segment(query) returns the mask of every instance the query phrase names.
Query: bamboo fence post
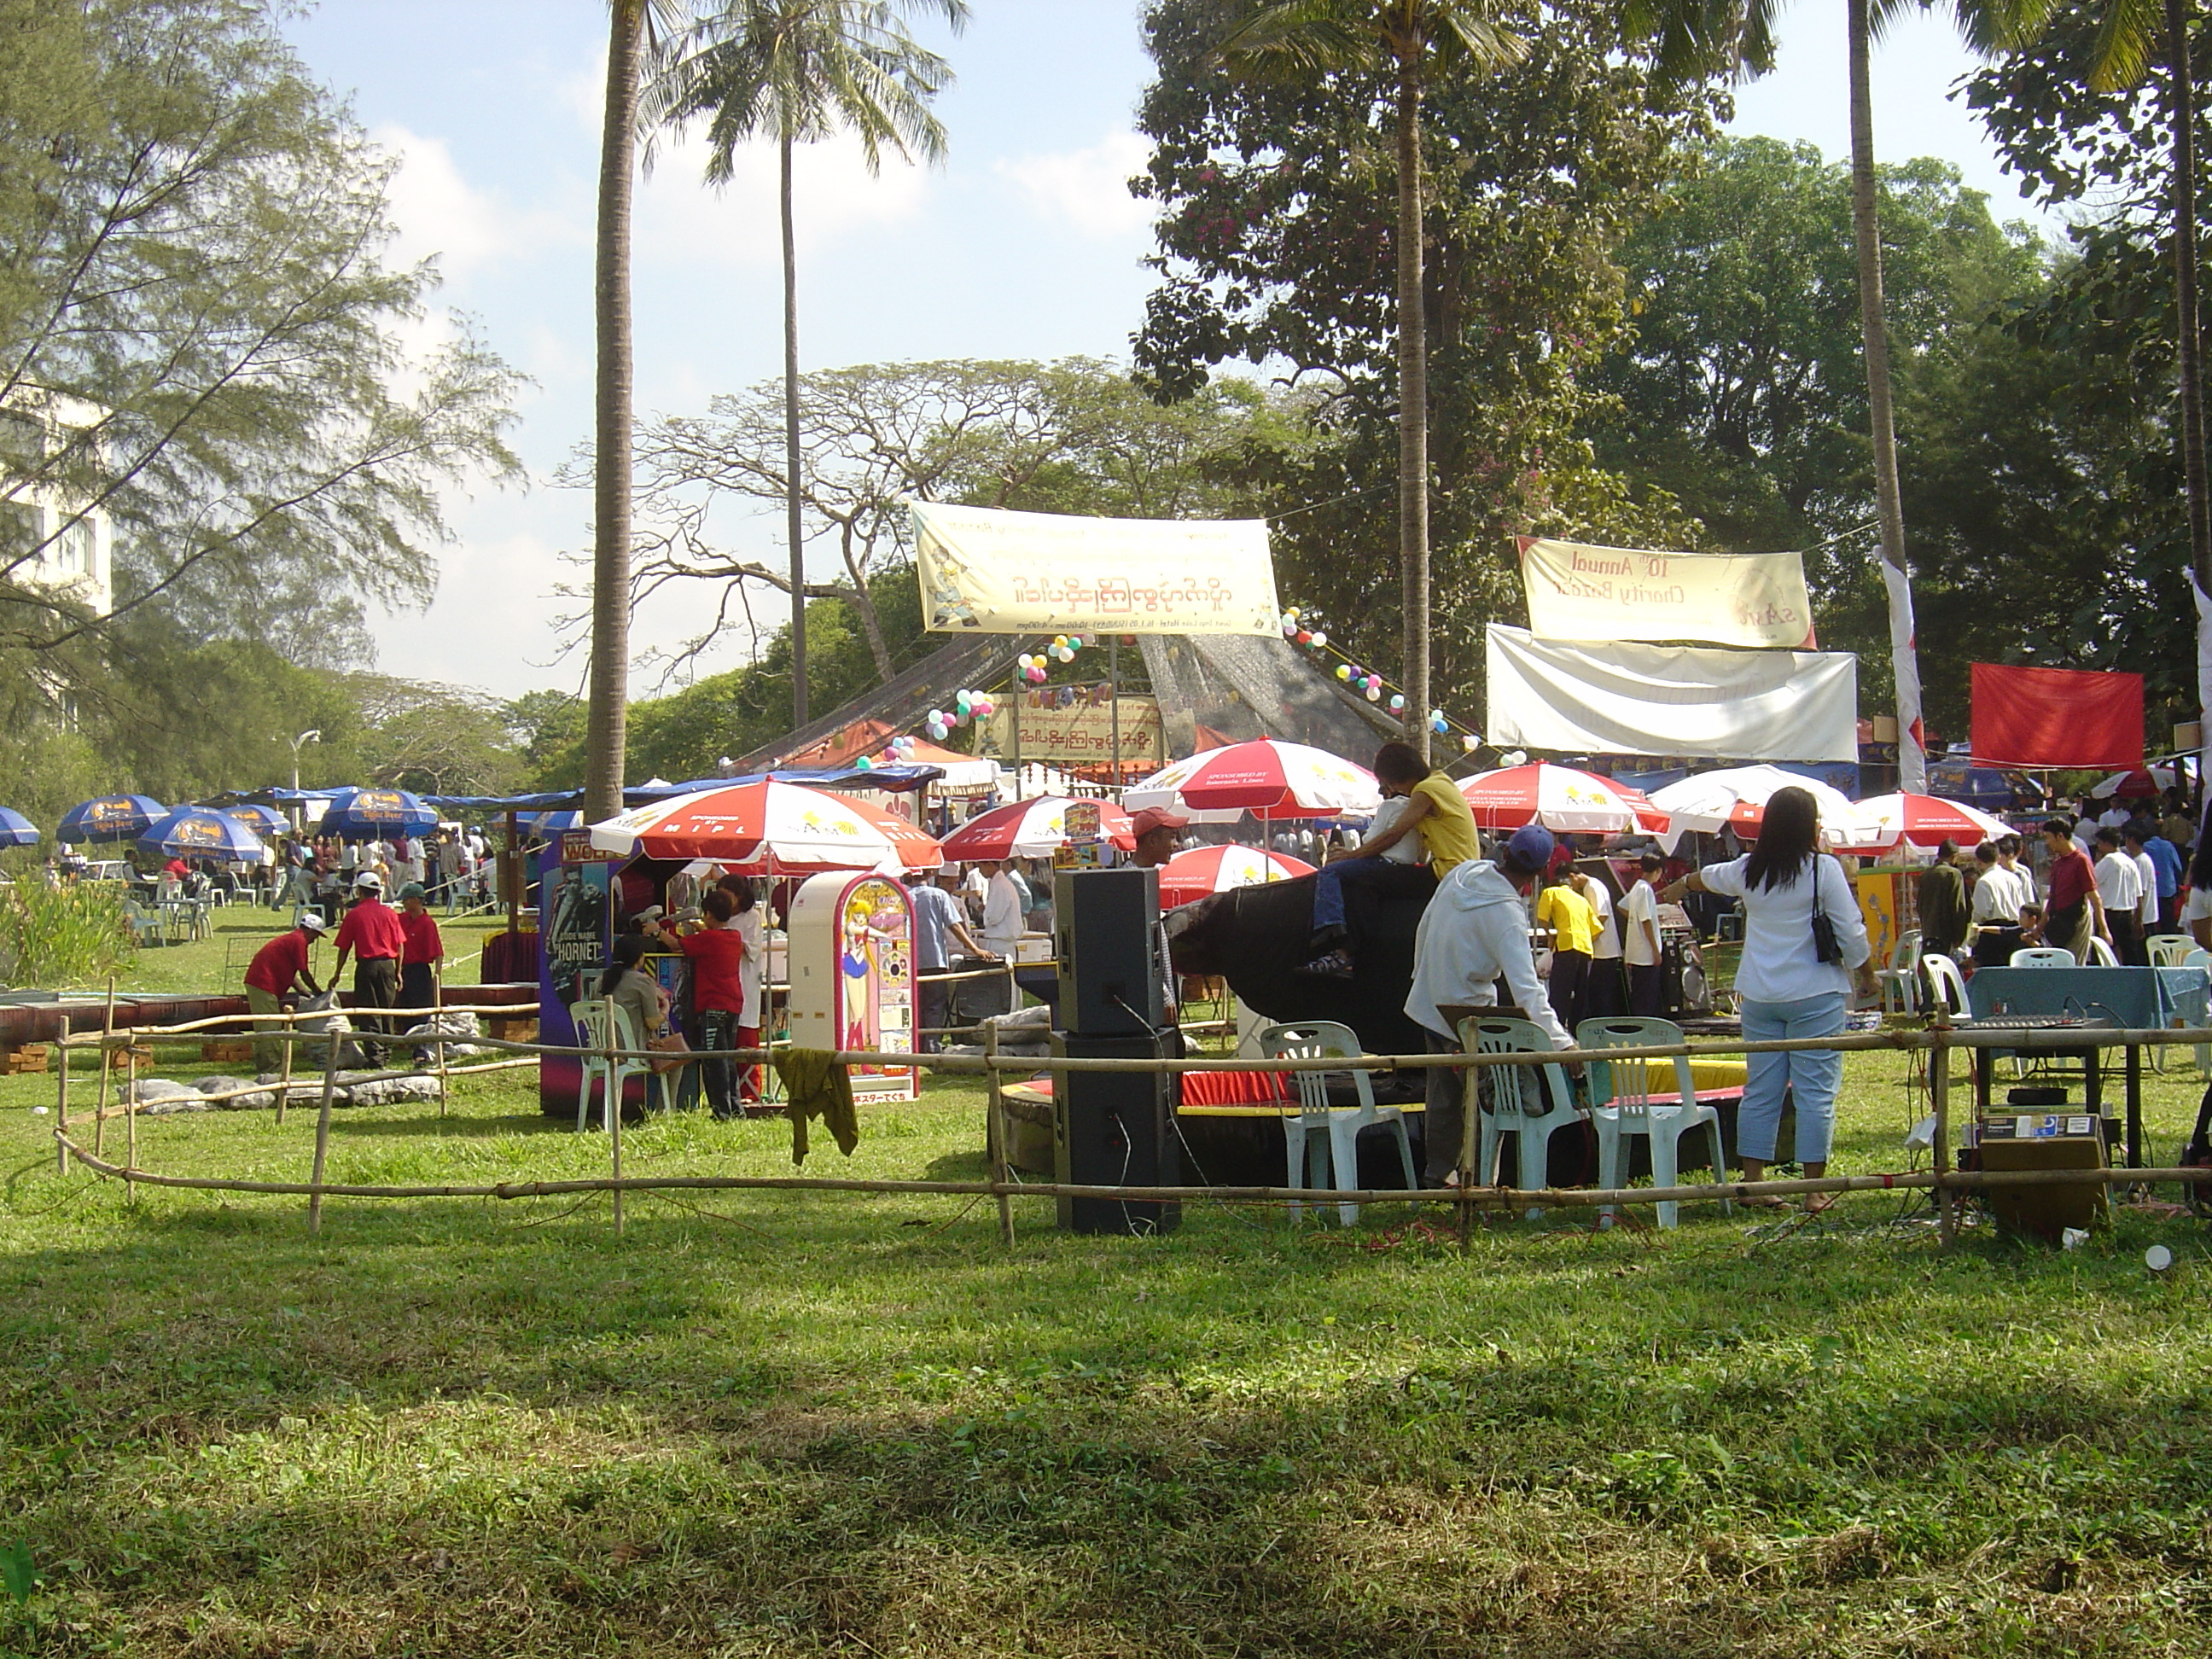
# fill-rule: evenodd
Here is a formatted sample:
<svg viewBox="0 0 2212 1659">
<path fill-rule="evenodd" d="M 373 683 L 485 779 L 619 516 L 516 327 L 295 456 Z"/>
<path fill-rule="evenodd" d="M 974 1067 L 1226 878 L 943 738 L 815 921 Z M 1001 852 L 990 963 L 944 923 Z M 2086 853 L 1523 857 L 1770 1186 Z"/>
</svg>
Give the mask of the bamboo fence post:
<svg viewBox="0 0 2212 1659">
<path fill-rule="evenodd" d="M 114 975 L 109 975 L 103 1020 L 99 1091 L 94 1132 L 94 1149 L 95 1155 L 102 1155 L 104 1149 L 104 1124 L 107 1109 L 113 1050 L 112 1045 L 115 985 Z"/>
<path fill-rule="evenodd" d="M 999 1191 L 996 1198 L 1003 1243 L 1011 1249 L 1015 1240 L 1010 1195 L 1005 1189 L 1008 1183 L 1007 1133 L 1001 1071 L 994 1064 L 987 1073 L 989 1080 L 987 1114 L 987 1142 L 991 1180 Z M 986 1056 L 995 1062 L 999 1052 L 1000 1032 L 999 1026 L 987 1024 L 984 1029 Z"/>
<path fill-rule="evenodd" d="M 1465 1254 L 1471 1249 L 1474 1176 L 1476 1157 L 1477 1137 L 1480 1126 L 1481 1070 L 1471 1067 L 1462 1074 L 1462 1082 L 1463 1118 L 1457 1171 L 1456 1216 L 1461 1251 Z"/>
<path fill-rule="evenodd" d="M 439 1115 L 441 1120 L 447 1116 L 449 1076 L 447 1044 L 442 1040 L 434 1045 L 438 1077 L 439 1101 Z M 442 956 L 434 963 L 434 993 L 431 1024 L 434 1030 L 442 1033 L 443 992 L 442 980 L 443 960 Z"/>
<path fill-rule="evenodd" d="M 320 1234 L 322 1189 L 324 1183 L 337 1069 L 340 1046 L 337 1032 L 330 1028 L 337 1023 L 332 1019 L 325 1021 L 325 1061 L 313 1150 L 308 1212 L 308 1231 L 312 1237 Z"/>
<path fill-rule="evenodd" d="M 1939 1239 L 1945 1247 L 1955 1242 L 1958 1229 L 1954 1194 L 1942 1182 L 1951 1172 L 1949 1110 L 1949 1034 L 1948 1022 L 1940 1020 L 1930 1032 L 1929 1071 L 1931 1107 L 1935 1121 L 1932 1168 L 1939 1181 L 1936 1190 L 1939 1222 Z M 1979 1064 L 1983 1057 L 1978 1054 L 1973 1058 Z"/>
<path fill-rule="evenodd" d="M 618 1183 L 622 1178 L 622 1147 L 621 1136 L 622 1097 L 616 1051 L 617 1030 L 615 1005 L 611 1000 L 604 1004 L 607 1010 L 605 1090 L 605 1110 L 610 1136 L 612 1179 Z M 623 1190 L 618 1184 L 611 1189 L 614 1228 L 618 1237 L 623 1236 L 625 1222 Z"/>
<path fill-rule="evenodd" d="M 282 1056 L 279 1086 L 275 1108 L 276 1125 L 281 1127 L 285 1121 L 293 1071 L 295 1048 L 298 1034 L 298 1017 L 296 1009 L 288 1013 L 280 1009 L 283 1022 L 280 1026 Z"/>
<path fill-rule="evenodd" d="M 128 1086 L 129 1097 L 122 1103 L 125 1115 L 126 1150 L 125 1169 L 135 1173 L 137 1166 L 138 1104 L 136 1096 L 135 1079 L 135 1060 L 126 1066 L 126 1074 L 132 1079 Z M 126 1176 L 125 1193 L 126 1201 L 136 1203 L 137 1182 Z"/>
<path fill-rule="evenodd" d="M 67 1174 L 67 1149 L 61 1142 L 67 1138 L 70 1127 L 69 1105 L 70 1017 L 65 1006 L 60 1012 L 61 1027 L 55 1049 L 58 1059 L 58 1110 L 57 1175 L 61 1176 Z"/>
</svg>

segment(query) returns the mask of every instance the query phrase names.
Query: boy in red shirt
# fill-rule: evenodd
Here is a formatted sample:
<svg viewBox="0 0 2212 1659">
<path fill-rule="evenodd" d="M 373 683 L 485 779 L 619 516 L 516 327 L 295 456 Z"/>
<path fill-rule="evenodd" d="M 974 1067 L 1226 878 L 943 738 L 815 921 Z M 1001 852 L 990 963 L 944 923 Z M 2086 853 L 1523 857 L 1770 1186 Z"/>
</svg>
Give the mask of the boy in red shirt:
<svg viewBox="0 0 2212 1659">
<path fill-rule="evenodd" d="M 738 898 L 723 887 L 708 890 L 701 901 L 708 923 L 698 932 L 679 937 L 669 935 L 656 920 L 647 928 L 654 937 L 674 944 L 690 960 L 692 970 L 692 1005 L 702 1050 L 757 1048 L 759 1034 L 747 994 L 748 959 L 756 953 L 750 930 L 734 923 L 738 915 Z M 702 1078 L 714 1115 L 725 1119 L 742 1115 L 733 1060 L 711 1058 L 701 1060 Z"/>
<path fill-rule="evenodd" d="M 435 920 L 428 908 L 424 884 L 410 881 L 399 890 L 399 921 L 405 941 L 401 956 L 399 1006 L 410 1010 L 429 1009 L 436 1006 L 435 966 L 442 958 L 442 941 Z M 417 1064 L 428 1064 L 428 1049 L 418 1051 Z M 409 1023 L 422 1023 L 428 1015 L 415 1015 Z"/>
</svg>

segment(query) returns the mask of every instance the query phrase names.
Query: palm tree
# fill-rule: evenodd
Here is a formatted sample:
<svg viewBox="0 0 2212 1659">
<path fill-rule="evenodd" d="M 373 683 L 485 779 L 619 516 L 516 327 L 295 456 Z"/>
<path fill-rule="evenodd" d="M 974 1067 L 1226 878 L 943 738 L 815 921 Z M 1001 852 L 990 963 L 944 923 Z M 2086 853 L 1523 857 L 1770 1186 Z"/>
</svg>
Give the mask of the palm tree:
<svg viewBox="0 0 2212 1659">
<path fill-rule="evenodd" d="M 1425 757 L 1430 747 L 1428 421 L 1426 328 L 1424 300 L 1424 207 L 1419 128 L 1425 92 L 1437 77 L 1466 65 L 1486 71 L 1520 60 L 1526 45 L 1496 21 L 1497 0 L 1262 0 L 1224 39 L 1219 56 L 1230 67 L 1273 78 L 1314 82 L 1335 74 L 1387 75 L 1393 84 L 1396 161 L 1397 362 L 1399 384 L 1399 544 L 1403 615 L 1403 677 L 1408 736 Z"/>
<path fill-rule="evenodd" d="M 912 40 L 905 21 L 917 9 L 938 15 L 957 33 L 968 21 L 968 0 L 725 0 L 665 52 L 647 101 L 650 114 L 673 124 L 705 115 L 710 150 L 706 178 L 718 186 L 729 182 L 738 143 L 771 135 L 778 146 L 784 312 L 786 480 L 794 730 L 807 720 L 798 337 L 793 167 L 794 147 L 849 130 L 859 137 L 870 173 L 878 172 L 886 145 L 907 161 L 942 161 L 947 139 L 930 102 L 954 78 L 946 60 Z"/>
<path fill-rule="evenodd" d="M 1909 10 L 1933 10 L 1936 0 L 1845 0 L 1853 214 L 1883 577 L 1888 599 L 1891 649 L 1898 708 L 1899 783 L 1907 792 L 1925 790 L 1925 751 L 1905 540 L 1899 495 L 1880 243 L 1870 97 L 1870 47 L 1890 22 Z M 1771 67 L 1774 23 L 1780 0 L 1637 0 L 1627 13 L 1632 24 L 1659 38 L 1662 66 L 1680 72 L 1704 72 L 1730 64 L 1741 73 L 1758 74 Z M 1969 48 L 1985 57 L 2020 47 L 2039 30 L 2053 0 L 1948 0 L 1949 8 Z M 2144 0 L 2112 0 L 2122 7 Z"/>
<path fill-rule="evenodd" d="M 594 468 L 594 574 L 586 735 L 586 811 L 589 821 L 597 822 L 621 811 L 624 779 L 632 495 L 633 351 L 629 278 L 630 226 L 641 64 L 651 44 L 676 21 L 675 0 L 611 0 L 609 52 L 604 106 L 595 276 L 597 368 Z"/>
</svg>

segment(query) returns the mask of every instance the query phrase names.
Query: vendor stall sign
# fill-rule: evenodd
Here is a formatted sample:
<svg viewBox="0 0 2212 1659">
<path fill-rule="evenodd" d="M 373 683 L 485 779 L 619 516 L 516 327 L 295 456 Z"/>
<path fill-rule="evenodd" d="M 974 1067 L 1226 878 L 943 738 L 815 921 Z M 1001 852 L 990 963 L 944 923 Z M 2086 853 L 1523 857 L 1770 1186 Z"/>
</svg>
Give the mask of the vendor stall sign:
<svg viewBox="0 0 2212 1659">
<path fill-rule="evenodd" d="M 1006 511 L 917 501 L 911 504 L 921 591 L 928 628 L 937 631 L 1280 635 L 1280 614 L 1265 520 L 1185 521 L 1103 519 Z"/>
<path fill-rule="evenodd" d="M 589 829 L 573 829 L 562 832 L 560 845 L 560 860 L 562 864 L 568 865 L 609 861 L 614 855 L 593 845 Z"/>
<path fill-rule="evenodd" d="M 1545 538 L 1522 538 L 1519 544 L 1532 632 L 1538 639 L 1565 641 L 1692 641 L 1742 647 L 1814 648 L 1817 645 L 1801 556 L 1796 552 L 1747 555 L 1700 554 L 1617 549 Z"/>
<path fill-rule="evenodd" d="M 1116 754 L 1115 702 L 1096 706 L 1081 703 L 1064 708 L 1022 707 L 1018 712 L 998 708 L 983 725 L 979 750 L 985 756 L 1010 761 L 1015 752 L 1018 720 L 1018 751 L 1022 760 L 1110 764 Z M 1124 763 L 1139 763 L 1152 769 L 1164 763 L 1162 721 L 1157 700 L 1148 696 L 1118 698 L 1118 754 Z"/>
</svg>

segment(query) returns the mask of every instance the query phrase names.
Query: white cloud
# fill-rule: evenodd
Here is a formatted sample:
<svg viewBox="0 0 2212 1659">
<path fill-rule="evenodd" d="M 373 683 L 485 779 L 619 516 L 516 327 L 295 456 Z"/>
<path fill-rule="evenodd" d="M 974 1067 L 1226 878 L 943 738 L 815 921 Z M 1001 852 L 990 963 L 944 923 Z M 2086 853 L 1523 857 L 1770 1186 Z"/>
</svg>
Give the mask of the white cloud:
<svg viewBox="0 0 2212 1659">
<path fill-rule="evenodd" d="M 638 191 L 634 252 L 639 262 L 774 270 L 781 261 L 779 161 L 772 143 L 749 143 L 734 152 L 732 180 L 718 191 L 701 181 L 707 152 L 696 143 L 665 145 Z M 794 157 L 794 231 L 801 257 L 867 230 L 911 220 L 920 214 L 933 191 L 927 170 L 886 154 L 880 174 L 869 173 L 859 141 L 842 134 L 822 143 L 799 147 Z"/>
<path fill-rule="evenodd" d="M 1127 181 L 1143 169 L 1151 152 L 1146 141 L 1132 131 L 1110 132 L 1097 145 L 1079 150 L 999 160 L 993 170 L 1016 185 L 1038 215 L 1063 222 L 1085 235 L 1100 239 L 1120 238 L 1146 228 L 1152 216 L 1152 204 L 1130 195 Z"/>
<path fill-rule="evenodd" d="M 387 196 L 398 233 L 398 253 L 409 262 L 435 255 L 447 278 L 458 282 L 500 262 L 541 254 L 550 248 L 588 245 L 591 226 L 569 214 L 516 205 L 495 193 L 477 189 L 467 179 L 444 140 L 416 134 L 402 126 L 385 125 L 373 130 L 372 139 L 401 162 Z"/>
</svg>

